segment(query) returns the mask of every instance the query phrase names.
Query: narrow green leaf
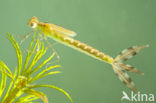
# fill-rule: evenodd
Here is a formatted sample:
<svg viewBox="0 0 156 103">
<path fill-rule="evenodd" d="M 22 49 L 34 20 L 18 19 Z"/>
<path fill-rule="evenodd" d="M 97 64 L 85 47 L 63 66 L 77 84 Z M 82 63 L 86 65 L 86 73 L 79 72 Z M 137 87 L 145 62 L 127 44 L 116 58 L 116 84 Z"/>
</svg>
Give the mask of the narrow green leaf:
<svg viewBox="0 0 156 103">
<path fill-rule="evenodd" d="M 1 73 L 2 72 L 6 75 L 12 80 L 13 80 L 14 83 L 15 81 L 12 75 L 7 72 L 1 68 L 0 69 Z"/>
<path fill-rule="evenodd" d="M 29 83 L 31 83 L 38 79 L 51 75 L 61 73 L 60 71 L 54 71 L 52 72 L 51 72 L 41 75 L 33 77 L 32 80 L 31 79 Z"/>
<path fill-rule="evenodd" d="M 43 70 L 35 76 L 34 76 L 30 82 L 30 83 L 36 80 L 43 74 L 46 72 L 47 72 L 55 68 L 60 67 L 62 66 L 58 65 L 54 65 L 56 66 L 51 66 Z"/>
<path fill-rule="evenodd" d="M 17 55 L 18 63 L 18 75 L 16 76 L 19 76 L 21 72 L 22 64 L 22 55 L 21 51 L 17 42 L 13 37 L 12 35 L 8 33 L 8 38 L 12 44 L 15 49 Z"/>
<path fill-rule="evenodd" d="M 35 36 L 35 32 L 34 34 L 30 44 L 28 54 L 27 52 L 27 56 L 23 67 L 23 73 L 22 74 L 26 73 L 25 72 L 25 68 L 26 69 L 31 57 L 35 50 L 38 43 L 38 40 L 36 40 L 35 44 L 33 48 L 33 50 L 32 47 L 34 40 Z M 32 51 L 31 50 L 32 48 Z"/>
<path fill-rule="evenodd" d="M 45 73 L 46 72 L 47 72 L 55 68 L 60 67 L 62 66 L 59 65 L 54 65 L 56 66 L 51 66 L 41 71 L 37 76 L 39 76 Z"/>
<path fill-rule="evenodd" d="M 60 88 L 53 85 L 32 85 L 28 87 L 32 89 L 33 88 L 43 87 L 47 87 L 58 90 L 59 91 L 66 95 L 71 102 L 72 102 L 72 98 L 70 96 L 66 91 Z"/>
<path fill-rule="evenodd" d="M 2 101 L 3 101 L 4 101 L 9 94 L 14 82 L 12 81 L 11 81 L 8 88 Z M 13 79 L 14 77 L 14 81 L 17 75 L 17 69 L 16 67 L 14 74 Z M 3 103 L 4 102 L 2 102 L 2 103 Z"/>
<path fill-rule="evenodd" d="M 8 67 L 4 62 L 0 60 L 0 66 L 3 66 L 1 67 L 5 69 L 10 73 L 8 74 L 12 75 L 12 73 L 10 69 Z"/>
<path fill-rule="evenodd" d="M 59 71 L 52 71 L 54 72 L 50 72 L 42 75 L 38 78 L 43 78 L 43 77 L 55 74 L 62 73 Z"/>
<path fill-rule="evenodd" d="M 23 92 L 29 94 L 34 95 L 40 98 L 44 103 L 48 103 L 48 99 L 44 93 L 39 91 L 37 91 L 33 89 L 26 89 L 24 90 L 23 91 Z"/>
<path fill-rule="evenodd" d="M 1 78 L 0 91 L 0 99 L 2 95 L 6 86 L 7 75 L 2 72 L 1 71 L 2 77 Z M 5 71 L 5 70 L 4 69 L 4 71 Z"/>
<path fill-rule="evenodd" d="M 33 70 L 31 71 L 30 75 L 37 71 L 37 70 L 41 68 L 54 57 L 55 53 L 53 53 L 49 58 L 44 61 L 37 67 Z"/>
<path fill-rule="evenodd" d="M 38 99 L 40 97 L 38 97 L 34 95 L 27 95 L 25 96 L 20 98 L 14 103 L 29 103 L 33 101 Z"/>
<path fill-rule="evenodd" d="M 31 74 L 30 73 L 33 67 L 37 62 L 45 53 L 47 49 L 47 47 L 44 51 L 44 46 L 43 44 L 42 49 L 40 49 L 41 45 L 41 42 L 39 42 L 39 49 L 36 53 L 31 63 L 26 72 L 26 74 Z M 28 75 L 28 76 L 29 76 L 30 75 Z"/>
</svg>

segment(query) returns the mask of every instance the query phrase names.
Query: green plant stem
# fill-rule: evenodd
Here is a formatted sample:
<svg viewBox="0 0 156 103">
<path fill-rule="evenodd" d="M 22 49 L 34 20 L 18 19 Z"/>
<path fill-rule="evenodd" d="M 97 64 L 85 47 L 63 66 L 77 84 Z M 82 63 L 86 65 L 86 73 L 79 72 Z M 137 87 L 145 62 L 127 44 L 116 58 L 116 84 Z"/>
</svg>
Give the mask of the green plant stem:
<svg viewBox="0 0 156 103">
<path fill-rule="evenodd" d="M 18 77 L 16 84 L 15 82 L 15 86 L 9 94 L 3 101 L 2 99 L 2 103 L 12 103 L 15 99 L 21 95 L 22 94 L 18 94 L 22 92 L 20 91 L 25 87 L 27 83 L 27 79 L 23 76 L 19 76 L 19 79 Z"/>
<path fill-rule="evenodd" d="M 12 91 L 6 98 L 6 99 L 1 102 L 4 103 L 12 103 L 13 101 L 16 97 L 16 96 L 20 90 L 20 88 L 19 90 L 16 86 Z"/>
</svg>

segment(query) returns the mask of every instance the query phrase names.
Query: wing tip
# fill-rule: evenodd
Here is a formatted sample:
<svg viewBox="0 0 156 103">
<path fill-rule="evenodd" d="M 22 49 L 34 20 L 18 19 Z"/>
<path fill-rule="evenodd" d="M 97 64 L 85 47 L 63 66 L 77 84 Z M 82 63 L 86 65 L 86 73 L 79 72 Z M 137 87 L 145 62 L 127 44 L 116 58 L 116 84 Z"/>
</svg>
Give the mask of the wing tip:
<svg viewBox="0 0 156 103">
<path fill-rule="evenodd" d="M 72 33 L 73 37 L 78 35 L 77 34 L 77 33 L 73 31 Z"/>
<path fill-rule="evenodd" d="M 148 43 L 147 45 L 144 45 L 145 48 L 149 47 Z"/>
</svg>

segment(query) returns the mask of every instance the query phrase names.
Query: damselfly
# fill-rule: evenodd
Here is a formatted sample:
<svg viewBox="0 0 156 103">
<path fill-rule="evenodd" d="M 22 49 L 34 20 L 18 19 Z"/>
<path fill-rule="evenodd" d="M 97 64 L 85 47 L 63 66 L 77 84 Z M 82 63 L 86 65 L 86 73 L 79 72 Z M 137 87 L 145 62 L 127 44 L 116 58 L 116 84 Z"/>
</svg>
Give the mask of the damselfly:
<svg viewBox="0 0 156 103">
<path fill-rule="evenodd" d="M 29 21 L 28 24 L 30 27 L 38 31 L 40 31 L 40 33 L 44 35 L 45 38 L 47 38 L 47 37 L 57 41 L 58 42 L 75 49 L 92 57 L 101 61 L 103 61 L 112 65 L 114 71 L 122 82 L 129 88 L 133 91 L 136 92 L 137 92 L 137 90 L 134 84 L 131 79 L 126 72 L 127 71 L 134 72 L 142 75 L 144 74 L 135 68 L 129 65 L 123 64 L 122 62 L 127 60 L 138 53 L 139 52 L 143 49 L 147 47 L 148 47 L 148 45 L 136 46 L 131 47 L 122 51 L 117 57 L 113 58 L 98 50 L 86 44 L 72 38 L 72 37 L 76 36 L 76 33 L 72 31 L 56 25 L 54 24 L 41 22 L 40 23 L 36 17 L 32 17 Z"/>
</svg>

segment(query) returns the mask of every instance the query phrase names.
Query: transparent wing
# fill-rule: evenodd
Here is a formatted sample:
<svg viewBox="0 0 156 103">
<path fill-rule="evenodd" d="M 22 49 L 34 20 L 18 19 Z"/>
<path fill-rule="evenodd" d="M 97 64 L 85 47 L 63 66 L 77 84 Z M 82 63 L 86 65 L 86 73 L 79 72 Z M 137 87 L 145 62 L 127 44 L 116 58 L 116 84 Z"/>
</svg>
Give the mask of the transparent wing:
<svg viewBox="0 0 156 103">
<path fill-rule="evenodd" d="M 76 33 L 75 32 L 64 28 L 54 24 L 51 24 L 53 29 L 56 30 L 56 31 L 64 34 L 72 37 L 76 36 Z"/>
</svg>

